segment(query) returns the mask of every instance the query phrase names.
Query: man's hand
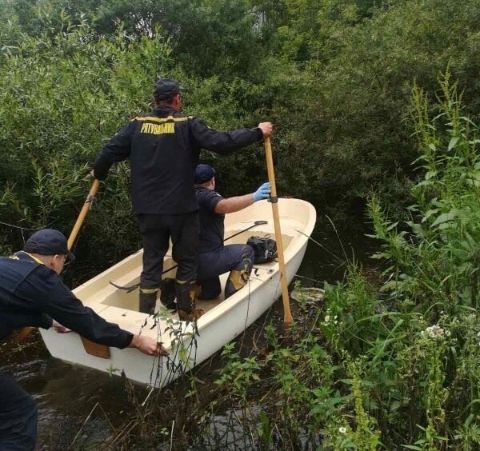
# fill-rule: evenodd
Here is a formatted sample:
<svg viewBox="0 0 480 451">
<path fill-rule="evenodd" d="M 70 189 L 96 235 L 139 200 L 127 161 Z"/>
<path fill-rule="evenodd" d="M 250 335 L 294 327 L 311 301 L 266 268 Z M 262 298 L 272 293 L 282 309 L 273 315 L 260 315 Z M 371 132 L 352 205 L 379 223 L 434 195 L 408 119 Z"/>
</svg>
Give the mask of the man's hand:
<svg viewBox="0 0 480 451">
<path fill-rule="evenodd" d="M 273 127 L 272 123 L 270 122 L 263 122 L 258 124 L 258 128 L 260 128 L 262 132 L 264 138 L 267 138 L 271 136 L 272 135 Z"/>
<path fill-rule="evenodd" d="M 253 194 L 253 201 L 256 202 L 260 200 L 267 199 L 270 197 L 271 189 L 270 183 L 268 182 L 264 182 Z"/>
<path fill-rule="evenodd" d="M 138 335 L 134 335 L 132 340 L 129 346 L 136 348 L 143 353 L 147 355 L 154 356 L 160 355 L 161 356 L 167 356 L 168 354 L 167 350 L 162 346 L 162 343 L 159 343 L 151 337 Z"/>
</svg>

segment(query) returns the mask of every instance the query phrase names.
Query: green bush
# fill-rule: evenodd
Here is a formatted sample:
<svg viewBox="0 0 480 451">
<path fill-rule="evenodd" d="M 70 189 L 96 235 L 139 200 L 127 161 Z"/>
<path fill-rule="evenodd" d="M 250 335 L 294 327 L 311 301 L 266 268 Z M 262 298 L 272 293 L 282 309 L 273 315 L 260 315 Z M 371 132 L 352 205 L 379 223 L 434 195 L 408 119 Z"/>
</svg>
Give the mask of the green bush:
<svg viewBox="0 0 480 451">
<path fill-rule="evenodd" d="M 158 36 L 134 38 L 127 35 L 120 29 L 114 37 L 95 37 L 87 24 L 71 26 L 66 23 L 64 32 L 52 37 L 46 34 L 35 37 L 22 34 L 16 47 L 3 54 L 4 60 L 0 68 L 0 144 L 5 153 L 0 164 L 0 189 L 3 194 L 0 203 L 0 217 L 9 219 L 9 223 L 22 225 L 30 229 L 46 226 L 56 227 L 68 234 L 87 194 L 91 180 L 87 179 L 89 168 L 103 141 L 109 137 L 132 115 L 149 108 L 151 87 L 157 73 L 170 69 L 169 49 Z M 90 221 L 93 227 L 85 231 L 90 251 L 90 259 L 96 260 L 95 249 L 121 253 L 121 249 L 137 243 L 127 192 L 128 179 L 120 166 L 109 179 L 107 190 L 100 193 L 101 204 Z M 20 235 L 7 229 L 7 242 L 16 247 L 21 245 Z"/>
</svg>

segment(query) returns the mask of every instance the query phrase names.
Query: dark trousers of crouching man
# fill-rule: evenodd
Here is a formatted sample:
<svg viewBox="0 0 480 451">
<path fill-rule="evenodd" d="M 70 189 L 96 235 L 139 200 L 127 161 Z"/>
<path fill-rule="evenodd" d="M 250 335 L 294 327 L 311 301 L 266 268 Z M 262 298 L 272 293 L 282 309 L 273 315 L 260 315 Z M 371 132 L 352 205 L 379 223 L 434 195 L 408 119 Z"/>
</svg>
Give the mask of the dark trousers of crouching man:
<svg viewBox="0 0 480 451">
<path fill-rule="evenodd" d="M 238 245 L 228 245 L 216 251 L 203 253 L 199 254 L 198 281 L 200 288 L 199 299 L 204 300 L 210 300 L 216 298 L 221 292 L 221 288 L 219 275 L 229 271 L 230 273 L 225 286 L 225 300 L 248 283 L 250 273 L 252 269 L 254 257 L 254 251 L 249 245 Z"/>
</svg>

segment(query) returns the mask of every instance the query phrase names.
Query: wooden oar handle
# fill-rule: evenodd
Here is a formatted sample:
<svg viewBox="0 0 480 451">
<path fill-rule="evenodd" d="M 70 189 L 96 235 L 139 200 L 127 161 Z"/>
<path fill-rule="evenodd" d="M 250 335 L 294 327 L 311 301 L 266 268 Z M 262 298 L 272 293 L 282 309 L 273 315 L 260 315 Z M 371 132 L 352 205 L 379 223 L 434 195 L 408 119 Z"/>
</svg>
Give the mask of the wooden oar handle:
<svg viewBox="0 0 480 451">
<path fill-rule="evenodd" d="M 90 209 L 93 203 L 96 194 L 99 188 L 100 183 L 98 179 L 95 179 L 93 182 L 84 204 L 77 218 L 76 222 L 73 227 L 67 242 L 68 249 L 71 250 L 86 216 Z"/>
<path fill-rule="evenodd" d="M 275 178 L 273 158 L 272 150 L 271 145 L 271 140 L 268 136 L 264 141 L 264 144 L 266 156 L 266 160 L 268 177 L 271 187 L 271 197 L 276 203 L 277 199 L 277 194 Z"/>
<path fill-rule="evenodd" d="M 275 181 L 275 177 L 271 145 L 271 141 L 268 136 L 264 141 L 264 145 L 265 149 L 268 177 L 271 187 L 271 191 L 272 209 L 277 250 L 280 274 L 280 279 L 282 291 L 282 296 L 284 311 L 284 323 L 285 329 L 289 327 L 293 321 L 290 308 L 287 277 L 285 268 L 283 243 L 280 224 L 278 206 L 278 201 Z"/>
</svg>

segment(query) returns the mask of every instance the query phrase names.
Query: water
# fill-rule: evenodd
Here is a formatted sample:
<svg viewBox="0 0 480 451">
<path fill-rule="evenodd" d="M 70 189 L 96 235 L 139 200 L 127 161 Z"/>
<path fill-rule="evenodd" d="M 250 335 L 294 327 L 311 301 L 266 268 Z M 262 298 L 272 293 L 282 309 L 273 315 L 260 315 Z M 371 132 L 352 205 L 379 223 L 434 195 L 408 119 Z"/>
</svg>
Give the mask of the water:
<svg viewBox="0 0 480 451">
<path fill-rule="evenodd" d="M 76 367 L 50 357 L 38 333 L 34 333 L 25 344 L 4 343 L 0 345 L 0 366 L 14 377 L 35 399 L 39 408 L 38 442 L 37 450 L 63 450 L 68 448 L 75 439 L 74 448 L 99 449 L 102 442 L 111 437 L 114 429 L 125 423 L 131 415 L 131 404 L 129 394 L 143 400 L 148 394 L 146 388 L 137 386 L 125 391 L 125 382 L 119 377 L 111 377 L 107 374 L 86 368 Z M 346 259 L 364 261 L 373 243 L 366 239 L 362 231 L 352 234 L 342 233 L 341 243 L 333 231 L 329 233 L 316 233 L 314 237 L 317 243 L 310 242 L 302 265 L 298 273 L 304 286 L 320 286 L 325 280 L 332 283 L 343 277 Z M 206 379 L 219 364 L 218 355 L 194 371 L 195 376 Z M 254 336 L 257 329 L 261 330 L 265 320 L 261 319 L 249 329 L 248 336 Z M 274 309 L 280 310 L 279 302 Z M 181 386 L 176 389 L 181 392 Z"/>
</svg>

